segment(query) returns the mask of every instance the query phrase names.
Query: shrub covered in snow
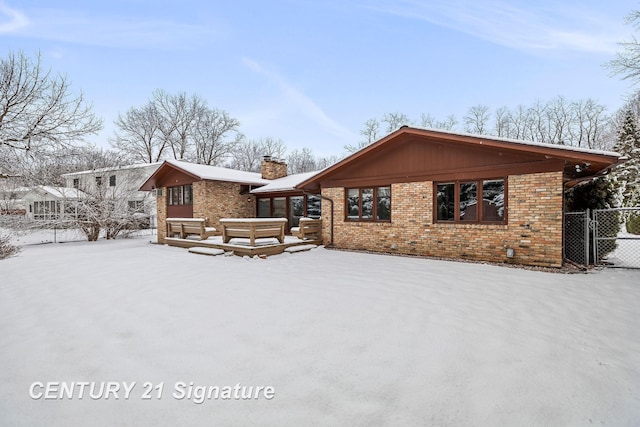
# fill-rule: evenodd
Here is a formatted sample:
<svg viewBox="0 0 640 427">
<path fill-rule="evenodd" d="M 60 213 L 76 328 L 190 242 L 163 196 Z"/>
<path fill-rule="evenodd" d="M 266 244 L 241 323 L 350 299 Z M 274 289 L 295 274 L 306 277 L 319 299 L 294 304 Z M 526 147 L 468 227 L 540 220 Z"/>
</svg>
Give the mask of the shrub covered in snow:
<svg viewBox="0 0 640 427">
<path fill-rule="evenodd" d="M 627 232 L 631 233 L 632 234 L 640 235 L 640 214 L 636 213 L 631 213 L 633 214 L 630 214 L 626 222 L 626 226 Z"/>
<path fill-rule="evenodd" d="M 5 234 L 0 234 L 0 259 L 7 258 L 14 255 L 18 253 L 20 249 L 19 247 L 12 244 L 11 241 L 10 236 Z"/>
</svg>

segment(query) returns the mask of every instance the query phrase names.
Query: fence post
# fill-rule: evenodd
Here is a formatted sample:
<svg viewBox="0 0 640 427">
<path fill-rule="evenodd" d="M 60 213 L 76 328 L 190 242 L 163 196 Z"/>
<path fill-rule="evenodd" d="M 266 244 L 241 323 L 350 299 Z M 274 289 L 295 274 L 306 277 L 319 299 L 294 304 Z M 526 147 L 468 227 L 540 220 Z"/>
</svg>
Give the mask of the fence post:
<svg viewBox="0 0 640 427">
<path fill-rule="evenodd" d="M 598 264 L 599 263 L 598 252 L 598 210 L 594 210 L 593 213 L 593 220 L 592 235 L 594 248 L 593 252 L 594 258 L 594 265 Z"/>
<path fill-rule="evenodd" d="M 590 247 L 589 236 L 590 226 L 589 228 L 590 220 L 590 215 L 591 213 L 589 208 L 587 208 L 585 214 L 584 233 L 585 249 L 584 247 L 585 253 L 585 267 L 589 268 L 590 262 Z"/>
</svg>

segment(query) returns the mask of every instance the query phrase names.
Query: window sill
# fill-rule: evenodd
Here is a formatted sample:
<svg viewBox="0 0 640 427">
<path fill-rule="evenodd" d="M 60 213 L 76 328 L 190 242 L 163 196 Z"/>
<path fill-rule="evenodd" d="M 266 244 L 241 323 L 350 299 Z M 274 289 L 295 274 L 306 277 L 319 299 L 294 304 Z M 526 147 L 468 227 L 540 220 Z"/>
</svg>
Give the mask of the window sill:
<svg viewBox="0 0 640 427">
<path fill-rule="evenodd" d="M 391 224 L 391 220 L 371 220 L 351 219 L 348 218 L 343 220 L 345 223 L 360 224 Z"/>
</svg>

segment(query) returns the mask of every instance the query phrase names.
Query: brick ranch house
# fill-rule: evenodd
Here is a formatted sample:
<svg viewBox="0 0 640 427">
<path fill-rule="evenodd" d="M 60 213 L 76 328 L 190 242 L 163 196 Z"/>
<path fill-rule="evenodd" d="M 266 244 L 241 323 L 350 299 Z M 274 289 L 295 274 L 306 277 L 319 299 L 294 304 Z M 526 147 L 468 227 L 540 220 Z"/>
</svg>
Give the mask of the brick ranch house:
<svg viewBox="0 0 640 427">
<path fill-rule="evenodd" d="M 165 161 L 143 185 L 140 190 L 156 189 L 158 196 L 158 242 L 164 243 L 166 217 L 205 217 L 212 227 L 223 217 L 287 217 L 292 228 L 301 216 L 322 217 L 323 242 L 338 248 L 544 266 L 561 267 L 563 260 L 563 220 L 565 191 L 580 181 L 605 174 L 620 161 L 617 153 L 407 127 L 398 130 L 320 172 L 286 176 L 286 164 L 265 158 L 261 174 L 176 161 Z"/>
<path fill-rule="evenodd" d="M 324 241 L 340 248 L 533 265 L 559 267 L 563 264 L 563 233 L 564 193 L 569 188 L 582 180 L 607 173 L 619 160 L 619 154 L 578 148 L 406 127 L 402 128 L 300 183 L 297 188 L 313 193 L 321 193 L 324 200 L 331 200 L 332 208 L 328 210 L 326 202 L 322 213 Z"/>
<path fill-rule="evenodd" d="M 204 218 L 209 226 L 219 228 L 219 219 L 226 218 L 278 217 L 288 219 L 287 231 L 292 227 L 296 227 L 301 217 L 320 218 L 320 197 L 305 193 L 293 187 L 316 173 L 308 173 L 296 174 L 287 176 L 287 164 L 265 156 L 262 165 L 262 173 L 246 172 L 227 168 L 196 164 L 174 160 L 167 160 L 140 186 L 142 191 L 155 191 L 157 196 L 158 243 L 165 243 L 166 233 L 166 218 Z"/>
</svg>

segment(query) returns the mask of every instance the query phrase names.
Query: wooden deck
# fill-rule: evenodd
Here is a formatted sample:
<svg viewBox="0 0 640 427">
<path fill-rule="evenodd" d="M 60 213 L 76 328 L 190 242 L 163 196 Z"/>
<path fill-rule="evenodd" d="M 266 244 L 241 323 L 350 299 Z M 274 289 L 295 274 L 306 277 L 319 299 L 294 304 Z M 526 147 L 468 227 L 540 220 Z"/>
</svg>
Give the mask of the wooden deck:
<svg viewBox="0 0 640 427">
<path fill-rule="evenodd" d="M 227 243 L 223 243 L 221 236 L 215 236 L 204 240 L 173 238 L 165 238 L 165 243 L 170 246 L 174 246 L 186 248 L 197 247 L 215 248 L 224 250 L 226 252 L 233 251 L 234 255 L 244 256 L 265 255 L 269 256 L 283 253 L 286 248 L 294 246 L 314 244 L 319 245 L 323 244 L 321 240 L 302 240 L 294 236 L 285 236 L 284 243 L 280 243 L 274 238 L 256 239 L 255 246 L 250 246 L 248 238 L 233 238 Z"/>
</svg>

